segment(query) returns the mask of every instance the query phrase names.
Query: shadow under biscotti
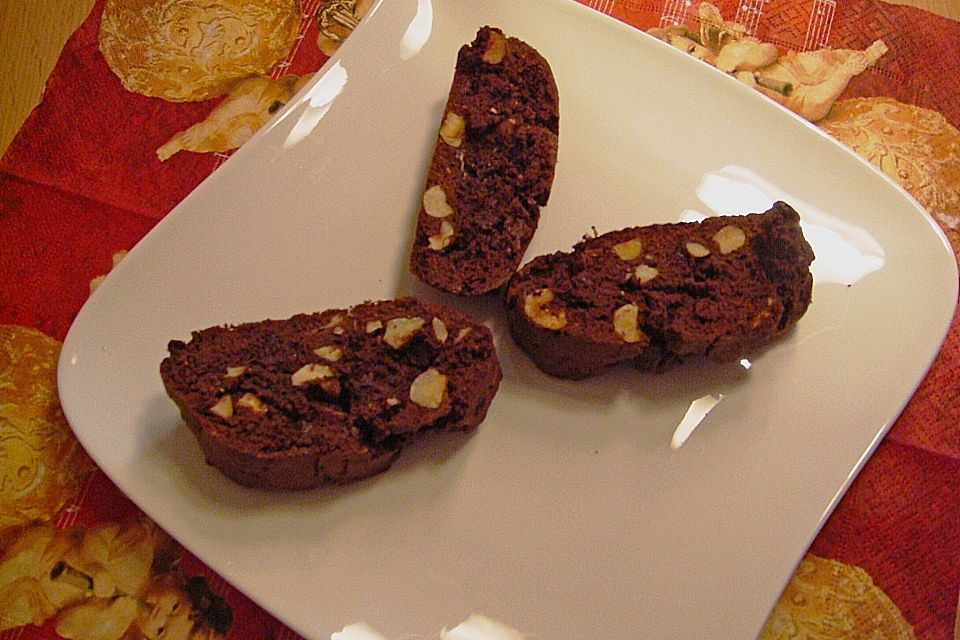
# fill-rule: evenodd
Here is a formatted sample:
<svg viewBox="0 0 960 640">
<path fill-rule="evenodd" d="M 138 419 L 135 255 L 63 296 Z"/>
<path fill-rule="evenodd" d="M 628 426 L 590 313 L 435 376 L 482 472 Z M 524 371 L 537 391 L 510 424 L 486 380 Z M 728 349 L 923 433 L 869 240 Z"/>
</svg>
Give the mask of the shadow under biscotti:
<svg viewBox="0 0 960 640">
<path fill-rule="evenodd" d="M 144 455 L 159 462 L 158 490 L 170 493 L 170 502 L 186 509 L 226 517 L 237 525 L 237 532 L 224 531 L 223 536 L 248 539 L 252 535 L 268 536 L 278 522 L 288 529 L 304 528 L 303 534 L 316 534 L 317 521 L 322 521 L 327 528 L 334 526 L 338 518 L 350 518 L 349 503 L 363 503 L 366 511 L 374 504 L 373 510 L 383 515 L 439 500 L 441 496 L 433 495 L 456 485 L 463 466 L 456 461 L 476 431 L 456 432 L 422 431 L 405 446 L 389 468 L 377 474 L 356 481 L 341 483 L 326 482 L 314 489 L 290 490 L 253 488 L 237 484 L 207 462 L 194 436 L 181 418 L 169 409 L 174 403 L 164 396 L 158 396 L 154 405 L 147 412 L 154 417 L 151 431 L 159 435 L 147 445 Z M 408 476 L 419 476 L 412 483 L 419 487 L 415 493 L 403 489 L 406 483 L 397 481 Z"/>
</svg>

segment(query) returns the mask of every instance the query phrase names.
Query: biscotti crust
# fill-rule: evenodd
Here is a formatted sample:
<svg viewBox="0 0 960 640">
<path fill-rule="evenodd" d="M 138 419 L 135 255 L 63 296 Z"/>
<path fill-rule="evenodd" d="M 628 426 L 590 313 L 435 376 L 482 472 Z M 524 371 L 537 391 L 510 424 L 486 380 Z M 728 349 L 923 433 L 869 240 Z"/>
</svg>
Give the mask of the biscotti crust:
<svg viewBox="0 0 960 640">
<path fill-rule="evenodd" d="M 643 370 L 660 371 L 690 359 L 735 360 L 781 336 L 793 327 L 811 303 L 813 251 L 802 235 L 798 214 L 786 203 L 776 203 L 767 213 L 709 218 L 700 223 L 680 223 L 623 229 L 583 240 L 570 251 L 534 258 L 512 278 L 505 295 L 508 324 L 514 339 L 542 371 L 563 378 L 587 378 L 618 362 L 632 361 Z"/>
<path fill-rule="evenodd" d="M 515 38 L 506 36 L 498 29 L 483 27 L 472 44 L 460 48 L 454 78 L 441 121 L 417 219 L 417 226 L 410 257 L 410 270 L 418 278 L 445 291 L 466 295 L 479 295 L 501 287 L 515 271 L 537 227 L 541 208 L 548 202 L 556 164 L 559 127 L 559 104 L 557 87 L 548 63 L 535 49 Z"/>
</svg>

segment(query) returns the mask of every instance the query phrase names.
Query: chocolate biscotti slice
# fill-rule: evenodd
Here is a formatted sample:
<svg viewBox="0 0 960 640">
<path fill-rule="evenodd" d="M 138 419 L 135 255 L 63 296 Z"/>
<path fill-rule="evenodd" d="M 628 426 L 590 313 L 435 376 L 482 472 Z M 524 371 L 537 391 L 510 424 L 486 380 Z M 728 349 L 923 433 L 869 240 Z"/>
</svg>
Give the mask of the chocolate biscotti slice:
<svg viewBox="0 0 960 640">
<path fill-rule="evenodd" d="M 385 470 L 414 435 L 426 429 L 463 430 L 474 428 L 482 421 L 502 377 L 490 330 L 460 312 L 411 298 L 395 300 L 363 303 L 352 308 L 232 326 L 213 327 L 193 333 L 190 342 L 171 341 L 160 369 L 164 385 L 196 438 L 208 462 L 238 483 L 258 487 L 296 489 L 314 487 L 326 481 L 350 481 Z"/>
<path fill-rule="evenodd" d="M 559 127 L 558 90 L 548 63 L 536 50 L 518 39 L 506 36 L 498 29 L 483 26 L 472 43 L 461 48 L 428 173 L 410 259 L 410 271 L 425 282 L 449 292 L 467 295 L 480 295 L 502 286 L 516 269 L 538 225 L 540 208 L 547 203 L 554 175 Z"/>
<path fill-rule="evenodd" d="M 538 257 L 528 263 L 511 279 L 506 292 L 507 315 L 512 336 L 542 371 L 562 378 L 582 378 L 597 374 L 607 366 L 630 360 L 645 370 L 659 371 L 692 358 L 703 357 L 720 361 L 737 359 L 791 330 L 811 302 L 813 252 L 802 233 L 799 216 L 790 206 L 780 201 L 765 213 L 709 218 L 699 223 L 662 224 L 621 230 L 582 240 L 572 251 Z"/>
</svg>

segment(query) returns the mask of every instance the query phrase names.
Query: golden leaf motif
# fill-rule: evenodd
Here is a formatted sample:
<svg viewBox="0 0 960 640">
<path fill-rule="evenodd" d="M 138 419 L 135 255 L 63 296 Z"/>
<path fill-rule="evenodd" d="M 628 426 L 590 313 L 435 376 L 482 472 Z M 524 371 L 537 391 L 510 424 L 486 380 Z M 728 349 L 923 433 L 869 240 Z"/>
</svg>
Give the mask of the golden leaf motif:
<svg viewBox="0 0 960 640">
<path fill-rule="evenodd" d="M 268 72 L 286 56 L 298 34 L 302 18 L 300 0 L 263 0 L 256 2 L 241 0 L 107 0 L 102 17 L 99 37 L 101 50 L 111 68 L 128 90 L 172 101 L 194 101 L 212 98 L 227 93 L 235 82 L 245 77 Z"/>
<path fill-rule="evenodd" d="M 960 132 L 938 112 L 902 103 L 892 98 L 874 97 L 844 100 L 837 102 L 827 117 L 818 124 L 826 131 L 849 146 L 897 182 L 934 215 L 960 216 Z"/>
<path fill-rule="evenodd" d="M 56 382 L 56 370 L 61 346 L 59 342 L 36 330 L 14 325 L 0 325 L 0 532 L 36 521 L 48 521 L 78 495 L 83 480 L 93 467 L 91 462 L 73 435 L 60 407 Z"/>
<path fill-rule="evenodd" d="M 862 568 L 809 554 L 804 557 L 769 618 L 760 636 L 760 640 L 784 640 L 802 638 L 806 640 L 836 640 L 840 638 L 869 638 L 873 640 L 913 640 L 915 636 L 912 628 L 897 607 Z"/>
</svg>

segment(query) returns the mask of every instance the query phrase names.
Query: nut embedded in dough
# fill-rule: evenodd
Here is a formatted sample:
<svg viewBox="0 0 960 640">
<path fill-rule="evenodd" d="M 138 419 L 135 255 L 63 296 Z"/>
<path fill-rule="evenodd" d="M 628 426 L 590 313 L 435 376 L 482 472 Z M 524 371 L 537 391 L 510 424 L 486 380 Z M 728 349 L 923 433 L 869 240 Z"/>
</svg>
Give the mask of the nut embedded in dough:
<svg viewBox="0 0 960 640">
<path fill-rule="evenodd" d="M 524 302 L 524 312 L 531 321 L 544 328 L 552 330 L 558 330 L 566 326 L 567 322 L 565 311 L 562 309 L 555 313 L 547 309 L 548 305 L 555 300 L 555 295 L 551 289 L 543 289 L 536 292 L 526 295 Z"/>
<path fill-rule="evenodd" d="M 409 392 L 410 400 L 421 407 L 432 409 L 436 409 L 440 407 L 446 394 L 448 378 L 436 369 L 431 367 L 419 375 L 412 383 Z"/>
<path fill-rule="evenodd" d="M 640 238 L 634 238 L 634 239 L 619 243 L 613 246 L 612 250 L 617 254 L 619 258 L 625 261 L 630 261 L 639 257 L 643 251 L 643 245 Z"/>
<path fill-rule="evenodd" d="M 642 332 L 638 328 L 639 310 L 638 306 L 631 303 L 619 307 L 615 312 L 613 318 L 614 329 L 623 341 L 629 343 L 635 343 L 640 342 L 643 337 Z"/>
<path fill-rule="evenodd" d="M 449 145 L 453 147 L 459 148 L 462 144 L 466 127 L 465 119 L 454 111 L 448 111 L 442 124 L 439 134 L 442 139 Z"/>
</svg>

